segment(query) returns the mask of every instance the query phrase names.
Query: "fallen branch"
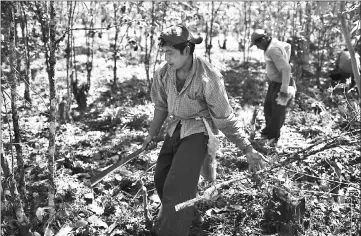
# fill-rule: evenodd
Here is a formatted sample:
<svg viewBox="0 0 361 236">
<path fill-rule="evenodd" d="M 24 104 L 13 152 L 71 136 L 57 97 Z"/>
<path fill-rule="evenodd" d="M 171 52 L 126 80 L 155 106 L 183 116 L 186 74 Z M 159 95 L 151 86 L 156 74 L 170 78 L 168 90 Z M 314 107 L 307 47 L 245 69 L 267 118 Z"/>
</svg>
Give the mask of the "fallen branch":
<svg viewBox="0 0 361 236">
<path fill-rule="evenodd" d="M 176 205 L 175 207 L 175 211 L 179 211 L 187 207 L 193 206 L 196 203 L 205 200 L 209 200 L 216 197 L 218 195 L 218 191 L 217 190 L 232 183 L 246 178 L 245 176 L 240 176 L 230 180 L 222 182 L 218 184 L 214 185 L 206 190 L 205 190 L 203 195 L 192 199 L 182 203 Z"/>
<path fill-rule="evenodd" d="M 284 161 L 273 166 L 268 169 L 264 169 L 259 171 L 254 174 L 256 175 L 261 174 L 265 172 L 269 172 L 277 168 L 285 168 L 284 166 L 289 163 L 296 160 L 305 160 L 308 156 L 313 155 L 324 150 L 337 146 L 337 142 L 342 141 L 341 137 L 344 137 L 344 135 L 340 136 L 334 137 L 330 140 L 331 139 L 325 140 L 321 140 L 305 149 L 289 155 L 297 155 L 292 157 L 291 156 L 287 157 Z M 215 194 L 217 190 L 234 182 L 242 180 L 248 178 L 248 176 L 239 176 L 227 181 L 222 182 L 211 187 L 205 190 L 203 195 L 189 200 L 185 202 L 177 204 L 175 207 L 176 212 L 188 207 L 192 206 L 197 203 L 204 200 L 210 200 L 215 197 L 219 193 Z M 315 147 L 323 143 L 321 142 L 327 142 L 324 146 L 316 150 L 311 150 Z M 349 185 L 354 183 L 347 183 L 326 179 L 322 179 L 324 180 L 332 182 L 340 183 Z M 303 153 L 303 157 L 299 155 Z M 319 177 L 312 176 L 312 177 L 319 178 Z"/>
</svg>

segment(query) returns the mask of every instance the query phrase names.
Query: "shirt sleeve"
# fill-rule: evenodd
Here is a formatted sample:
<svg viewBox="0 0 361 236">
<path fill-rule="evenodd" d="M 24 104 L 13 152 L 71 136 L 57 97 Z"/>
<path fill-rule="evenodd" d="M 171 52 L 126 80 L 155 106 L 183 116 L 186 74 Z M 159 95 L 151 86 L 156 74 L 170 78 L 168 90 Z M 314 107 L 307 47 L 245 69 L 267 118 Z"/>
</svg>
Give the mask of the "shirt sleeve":
<svg viewBox="0 0 361 236">
<path fill-rule="evenodd" d="M 168 112 L 167 96 L 166 91 L 165 85 L 162 79 L 161 72 L 164 72 L 162 71 L 166 69 L 161 66 L 156 70 L 153 80 L 151 90 L 151 99 L 155 106 L 155 110 L 156 109 L 163 111 Z"/>
<path fill-rule="evenodd" d="M 275 65 L 278 71 L 280 71 L 282 74 L 282 82 L 281 91 L 286 93 L 289 85 L 291 73 L 291 68 L 289 63 L 287 59 L 288 56 L 283 54 L 280 48 L 273 48 L 269 53 L 269 57 L 271 58 Z"/>
<path fill-rule="evenodd" d="M 223 78 L 219 77 L 217 78 L 212 78 L 207 81 L 206 82 L 204 94 L 207 103 L 212 120 L 218 129 L 233 143 L 245 153 L 246 148 L 251 144 L 245 136 L 242 125 L 239 121 L 235 116 L 232 108 L 229 103 L 224 84 Z"/>
</svg>

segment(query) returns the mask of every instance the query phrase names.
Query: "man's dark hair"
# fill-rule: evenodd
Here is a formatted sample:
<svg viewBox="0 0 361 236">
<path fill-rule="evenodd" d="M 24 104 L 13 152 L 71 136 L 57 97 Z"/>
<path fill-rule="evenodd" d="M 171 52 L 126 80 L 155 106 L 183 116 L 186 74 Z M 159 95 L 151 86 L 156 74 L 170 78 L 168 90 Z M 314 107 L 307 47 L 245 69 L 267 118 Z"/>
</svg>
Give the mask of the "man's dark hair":
<svg viewBox="0 0 361 236">
<path fill-rule="evenodd" d="M 179 44 L 171 45 L 171 47 L 179 51 L 180 51 L 181 54 L 183 54 L 185 48 L 188 46 L 190 47 L 190 54 L 193 54 L 195 49 L 195 44 L 188 41 L 184 42 Z M 166 43 L 163 38 L 159 38 L 159 41 L 158 46 L 161 47 L 165 46 L 166 44 Z"/>
<path fill-rule="evenodd" d="M 195 48 L 195 44 L 194 44 L 190 42 L 186 42 L 178 44 L 171 46 L 174 48 L 180 51 L 181 54 L 183 54 L 185 48 L 188 46 L 190 47 L 190 54 L 193 54 Z"/>
</svg>

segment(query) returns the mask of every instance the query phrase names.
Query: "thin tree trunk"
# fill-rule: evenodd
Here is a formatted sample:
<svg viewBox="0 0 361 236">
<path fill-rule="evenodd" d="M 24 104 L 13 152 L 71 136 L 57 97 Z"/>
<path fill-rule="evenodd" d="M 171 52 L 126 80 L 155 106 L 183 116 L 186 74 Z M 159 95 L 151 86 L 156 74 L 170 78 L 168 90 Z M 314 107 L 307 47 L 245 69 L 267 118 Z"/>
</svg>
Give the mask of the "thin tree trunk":
<svg viewBox="0 0 361 236">
<path fill-rule="evenodd" d="M 305 35 L 306 41 L 302 43 L 303 48 L 302 51 L 302 68 L 305 70 L 309 71 L 311 69 L 309 68 L 310 62 L 309 64 L 310 58 L 310 52 L 309 48 L 310 40 L 311 29 L 312 21 L 312 2 L 307 2 L 306 5 L 306 17 L 307 17 L 306 21 L 305 27 Z"/>
<path fill-rule="evenodd" d="M 25 48 L 25 66 L 26 64 L 25 71 L 25 80 L 24 78 L 25 86 L 24 97 L 26 101 L 30 104 L 31 104 L 31 100 L 30 91 L 29 86 L 30 88 L 30 56 L 29 45 L 28 40 L 29 42 L 28 33 L 27 22 L 27 18 L 24 7 L 23 3 L 20 3 L 22 15 L 20 23 L 21 24 L 22 36 L 24 40 Z"/>
<path fill-rule="evenodd" d="M 248 19 L 249 25 L 247 33 L 247 38 L 249 39 L 251 36 L 251 20 L 252 12 L 251 14 L 252 1 L 249 2 L 248 11 Z M 247 68 L 248 66 L 249 59 L 250 53 L 250 47 L 248 47 L 247 50 L 247 58 L 246 60 L 247 64 Z"/>
<path fill-rule="evenodd" d="M 213 27 L 216 14 L 217 16 L 218 10 L 219 10 L 222 3 L 223 2 L 220 2 L 218 7 L 215 11 L 214 6 L 214 1 L 212 1 L 211 4 L 212 5 L 211 12 L 211 18 L 210 27 L 209 38 L 209 42 L 207 52 L 209 62 L 211 63 L 211 49 L 213 46 L 212 42 L 213 38 L 212 33 L 213 35 Z"/>
<path fill-rule="evenodd" d="M 209 39 L 208 48 L 205 50 L 207 50 L 207 54 L 209 62 L 211 63 L 211 48 L 213 47 L 212 42 L 213 35 L 212 37 L 213 31 L 214 14 L 214 1 L 212 1 L 211 4 L 211 17 L 209 33 Z"/>
<path fill-rule="evenodd" d="M 165 5 L 164 6 L 162 20 L 163 18 L 162 23 L 160 30 L 161 31 L 163 31 L 163 27 L 165 24 L 165 17 L 167 13 L 168 3 L 169 2 L 164 2 L 160 3 Z M 155 62 L 153 64 L 153 77 L 154 79 L 154 74 L 156 70 L 156 67 L 159 54 L 159 48 L 158 48 L 155 58 Z M 148 95 L 150 95 L 151 87 L 152 83 L 152 79 L 148 85 Z"/>
<path fill-rule="evenodd" d="M 3 150 L 3 146 L 2 139 L 3 141 L 2 128 L 2 124 L 3 120 L 1 117 L 0 122 L 0 160 L 0 170 L 4 170 L 3 163 L 4 157 Z M 3 179 L 2 176 L 2 172 L 4 171 L 0 171 L 0 209 L 4 209 L 3 208 L 2 201 L 3 185 L 1 180 Z M 3 100 L 3 96 L 1 88 L 2 88 L 2 80 L 0 79 L 0 110 L 2 113 Z M 1 221 L 2 223 L 2 211 L 0 210 L 0 232 L 2 232 Z"/>
<path fill-rule="evenodd" d="M 17 54 L 14 47 L 14 54 L 10 52 L 10 63 L 11 75 L 9 79 L 11 86 L 11 104 L 12 116 L 14 136 L 14 145 L 16 150 L 17 156 L 16 154 L 18 168 L 17 169 L 18 178 L 19 184 L 19 191 L 21 199 L 24 200 L 25 198 L 25 183 L 24 162 L 22 153 L 21 138 L 19 123 L 19 117 L 17 103 L 17 82 L 18 80 L 16 75 L 23 76 L 18 73 L 20 69 L 20 65 L 18 65 L 19 61 L 16 57 L 18 53 Z M 18 44 L 16 34 L 17 36 L 17 24 L 14 23 L 13 33 L 15 41 L 15 46 L 19 45 Z M 14 6 L 14 12 L 16 16 L 17 6 Z M 17 18 L 13 18 L 14 22 Z"/>
<path fill-rule="evenodd" d="M 93 65 L 93 54 L 94 36 L 95 33 L 93 29 L 94 28 L 94 24 L 93 7 L 94 2 L 92 1 L 90 4 L 90 28 L 87 32 L 87 75 L 87 88 L 89 91 L 91 84 L 91 76 Z"/>
<path fill-rule="evenodd" d="M 36 2 L 37 12 L 37 16 L 41 26 L 43 43 L 44 43 L 46 64 L 46 67 L 48 75 L 50 94 L 49 127 L 49 134 L 48 159 L 48 168 L 49 172 L 48 181 L 48 206 L 50 207 L 49 212 L 49 220 L 52 220 L 55 214 L 55 186 L 54 182 L 55 172 L 55 167 L 54 169 L 55 162 L 54 158 L 55 152 L 55 142 L 56 120 L 56 113 L 57 105 L 55 85 L 55 70 L 56 58 L 55 53 L 56 47 L 55 43 L 56 27 L 55 13 L 54 4 L 54 0 L 49 2 Z"/>
<path fill-rule="evenodd" d="M 340 13 L 339 15 L 341 23 L 341 28 L 344 36 L 345 42 L 346 40 L 346 45 L 351 57 L 352 70 L 353 70 L 354 77 L 358 90 L 360 98 L 361 96 L 361 88 L 360 77 L 360 73 L 357 67 L 357 64 L 355 56 L 355 52 L 351 42 L 349 29 L 348 29 L 344 13 L 345 9 L 345 3 L 346 2 L 342 1 L 340 3 Z"/>
<path fill-rule="evenodd" d="M 144 62 L 145 66 L 146 76 L 148 84 L 150 84 L 150 66 L 151 54 L 153 46 L 154 28 L 153 30 L 155 23 L 155 13 L 154 15 L 155 9 L 155 3 L 156 2 L 152 1 L 151 18 L 151 29 L 152 27 L 150 34 L 149 51 L 148 50 L 148 37 L 146 37 L 146 41 L 145 54 L 145 58 Z"/>
<path fill-rule="evenodd" d="M 67 96 L 65 108 L 65 119 L 66 121 L 71 120 L 70 110 L 72 101 L 72 79 L 73 75 L 72 64 L 72 43 L 73 31 L 69 29 L 71 29 L 73 25 L 73 2 L 68 0 L 67 4 L 69 17 L 67 29 L 69 33 L 68 32 L 67 39 L 66 60 L 67 80 Z M 69 74 L 69 70 L 71 70 L 70 75 Z M 74 9 L 75 7 L 75 1 L 74 3 Z"/>
<path fill-rule="evenodd" d="M 16 89 L 16 75 L 15 71 L 16 65 L 15 40 L 15 29 L 14 16 L 15 8 L 12 2 L 5 2 L 1 4 L 6 16 L 6 20 L 3 21 L 3 26 L 8 32 L 4 34 L 5 40 L 8 44 L 9 52 L 9 60 L 10 68 L 9 81 L 11 84 L 11 90 L 12 97 L 17 91 L 12 89 Z M 23 203 L 24 195 L 22 197 L 17 188 L 17 185 L 14 176 L 13 172 L 11 176 L 7 182 L 12 196 L 13 202 L 14 211 L 16 216 L 18 227 L 20 231 L 22 236 L 31 236 L 29 224 L 29 220 L 26 215 L 24 209 L 24 201 Z M 16 104 L 13 98 L 12 99 L 13 118 L 16 122 L 14 124 L 14 133 L 15 131 L 15 127 L 16 125 L 18 130 L 18 117 L 16 112 Z M 4 156 L 2 155 L 2 161 L 1 163 L 5 173 L 11 173 L 8 167 L 6 164 Z M 23 162 L 22 163 L 18 155 L 18 164 L 19 172 L 23 173 Z M 20 177 L 19 184 L 20 190 L 22 187 L 24 191 L 24 183 L 22 178 Z M 20 138 L 18 133 L 14 137 Z M 1 154 L 3 151 L 1 146 L 1 148 Z M 16 144 L 20 147 L 19 143 Z M 19 150 L 17 147 L 17 152 Z M 15 113 L 14 112 L 14 108 L 15 108 Z M 15 107 L 13 105 L 15 103 Z"/>
<path fill-rule="evenodd" d="M 50 1 L 50 5 L 49 14 L 50 17 L 49 22 L 49 56 L 47 56 L 47 66 L 49 83 L 50 95 L 50 105 L 49 128 L 49 136 L 48 159 L 48 167 L 50 175 L 49 178 L 49 187 L 48 204 L 50 208 L 50 219 L 52 219 L 55 213 L 55 186 L 54 182 L 55 174 L 55 161 L 54 157 L 55 153 L 55 143 L 56 121 L 56 113 L 57 105 L 55 85 L 55 71 L 56 57 L 55 53 L 56 49 L 55 41 L 56 31 L 56 21 L 55 17 L 56 15 L 54 5 L 54 1 Z"/>
<path fill-rule="evenodd" d="M 116 2 L 113 3 L 114 14 L 114 18 L 115 32 L 115 36 L 113 50 L 113 59 L 114 63 L 113 68 L 113 87 L 116 88 L 117 84 L 117 44 L 119 32 L 119 28 L 117 20 L 117 15 L 118 7 Z"/>
<path fill-rule="evenodd" d="M 247 33 L 246 33 L 248 29 L 247 16 L 247 7 L 246 2 L 247 1 L 243 2 L 244 6 L 244 40 L 245 48 L 243 56 L 243 61 L 245 64 L 246 60 L 246 47 L 247 37 Z"/>
<path fill-rule="evenodd" d="M 78 80 L 77 67 L 76 57 L 75 44 L 75 38 L 73 34 L 72 32 L 72 48 L 73 64 L 72 62 L 73 67 L 72 71 L 75 72 L 71 74 L 74 76 L 71 76 L 71 82 L 73 86 L 75 82 L 76 84 Z M 76 96 L 77 95 L 74 90 L 73 88 L 72 92 L 73 91 L 74 96 Z"/>
</svg>

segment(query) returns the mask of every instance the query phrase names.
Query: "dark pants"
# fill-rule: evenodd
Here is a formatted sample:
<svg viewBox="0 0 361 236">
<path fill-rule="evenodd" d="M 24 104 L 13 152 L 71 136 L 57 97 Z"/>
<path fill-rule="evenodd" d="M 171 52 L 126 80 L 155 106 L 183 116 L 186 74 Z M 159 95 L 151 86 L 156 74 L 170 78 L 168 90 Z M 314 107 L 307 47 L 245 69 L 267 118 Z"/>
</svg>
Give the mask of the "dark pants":
<svg viewBox="0 0 361 236">
<path fill-rule="evenodd" d="M 207 149 L 208 136 L 203 133 L 193 134 L 180 140 L 180 124 L 171 137 L 167 135 L 159 155 L 156 166 L 154 180 L 156 189 L 163 205 L 163 211 L 161 217 L 160 229 L 159 236 L 186 236 L 188 232 L 195 214 L 195 208 L 191 207 L 175 212 L 175 205 L 196 197 L 197 187 L 201 168 Z"/>
<path fill-rule="evenodd" d="M 280 137 L 280 133 L 281 129 L 284 124 L 286 116 L 287 109 L 289 106 L 293 99 L 294 98 L 291 98 L 286 106 L 284 106 L 277 104 L 276 99 L 278 96 L 279 91 L 280 93 L 281 83 L 270 81 L 269 84 L 267 93 L 264 104 L 264 113 L 266 122 L 266 126 L 263 132 L 263 133 L 267 135 L 268 139 L 273 139 L 273 138 L 277 139 Z"/>
</svg>

